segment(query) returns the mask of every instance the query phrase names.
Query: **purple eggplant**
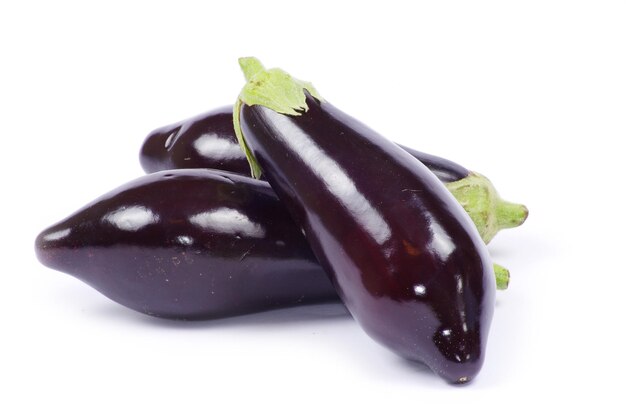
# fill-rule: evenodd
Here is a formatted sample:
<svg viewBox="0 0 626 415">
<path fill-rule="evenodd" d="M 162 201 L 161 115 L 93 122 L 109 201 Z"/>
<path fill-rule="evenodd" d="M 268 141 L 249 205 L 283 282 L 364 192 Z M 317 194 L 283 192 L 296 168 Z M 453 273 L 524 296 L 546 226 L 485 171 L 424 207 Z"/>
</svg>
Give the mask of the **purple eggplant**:
<svg viewBox="0 0 626 415">
<path fill-rule="evenodd" d="M 491 260 L 486 248 L 470 218 L 444 186 L 424 165 L 396 145 L 322 99 L 312 85 L 298 80 L 279 69 L 265 70 L 255 58 L 242 58 L 240 63 L 248 81 L 240 95 L 234 110 L 235 131 L 250 163 L 254 176 L 259 177 L 262 172 L 298 226 L 302 228 L 312 250 L 353 317 L 370 336 L 396 353 L 409 359 L 421 361 L 450 383 L 464 383 L 475 377 L 482 366 L 495 302 L 495 284 Z"/>
<path fill-rule="evenodd" d="M 250 167 L 245 156 L 238 143 L 233 127 L 232 106 L 224 106 L 182 121 L 156 129 L 146 137 L 140 151 L 140 162 L 145 172 L 150 173 L 164 170 L 190 168 L 208 168 L 222 170 L 248 176 L 250 172 Z M 458 181 L 468 176 L 472 173 L 464 167 L 452 161 L 433 155 L 428 154 L 400 145 L 406 151 L 418 159 L 425 165 L 444 183 Z"/>
<path fill-rule="evenodd" d="M 252 313 L 271 309 L 339 300 L 334 288 L 315 258 L 302 234 L 267 183 L 235 174 L 206 169 L 185 169 L 153 173 L 126 184 L 108 193 L 42 232 L 36 239 L 35 247 L 38 258 L 46 266 L 75 276 L 118 303 L 149 315 L 175 319 L 206 319 Z M 508 282 L 508 273 L 501 268 L 498 282 L 504 287 Z"/>
<path fill-rule="evenodd" d="M 237 141 L 234 131 L 232 113 L 232 105 L 219 108 L 182 121 L 177 123 L 162 127 L 151 132 L 145 140 L 140 151 L 140 162 L 144 171 L 148 173 L 165 170 L 191 168 L 207 168 L 221 170 L 248 176 L 250 172 L 250 167 Z"/>
<path fill-rule="evenodd" d="M 144 141 L 140 153 L 140 162 L 144 170 L 149 173 L 163 170 L 187 168 L 209 168 L 223 170 L 249 176 L 250 167 L 243 152 L 238 144 L 233 127 L 232 106 L 220 108 L 152 131 Z M 454 195 L 475 223 L 483 239 L 488 244 L 499 230 L 519 226 L 525 221 L 528 211 L 525 206 L 505 201 L 500 198 L 496 190 L 487 178 L 452 161 L 406 147 L 400 146 L 432 171 Z"/>
<path fill-rule="evenodd" d="M 305 240 L 267 183 L 233 174 L 205 169 L 158 172 L 135 180 L 110 192 L 45 230 L 36 238 L 35 249 L 40 262 L 49 267 L 75 276 L 113 300 L 132 309 L 155 316 L 179 319 L 202 319 L 244 314 L 282 307 L 336 300 L 334 289 L 316 261 Z"/>
</svg>

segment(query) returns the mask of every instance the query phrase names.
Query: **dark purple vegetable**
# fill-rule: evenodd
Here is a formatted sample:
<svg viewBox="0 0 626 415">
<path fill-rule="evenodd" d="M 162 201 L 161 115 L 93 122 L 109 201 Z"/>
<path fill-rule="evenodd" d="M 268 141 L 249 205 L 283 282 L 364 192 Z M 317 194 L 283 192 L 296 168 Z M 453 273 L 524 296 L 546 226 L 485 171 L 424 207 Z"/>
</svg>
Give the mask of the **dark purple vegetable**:
<svg viewBox="0 0 626 415">
<path fill-rule="evenodd" d="M 144 171 L 150 173 L 163 170 L 189 168 L 211 168 L 240 174 L 246 176 L 250 176 L 250 168 L 245 156 L 238 143 L 233 129 L 232 106 L 218 108 L 186 120 L 157 129 L 151 132 L 145 140 L 140 151 L 140 162 Z"/>
<path fill-rule="evenodd" d="M 209 168 L 223 170 L 249 176 L 250 168 L 245 156 L 238 143 L 233 127 L 232 106 L 225 106 L 170 125 L 159 128 L 153 131 L 146 137 L 140 152 L 140 162 L 145 172 L 150 173 L 163 170 L 189 168 Z M 406 151 L 418 159 L 436 175 L 443 182 L 451 182 L 460 180 L 467 177 L 471 173 L 468 169 L 452 161 L 436 156 L 425 153 L 400 145 Z"/>
<path fill-rule="evenodd" d="M 437 178 L 421 163 L 391 142 L 321 99 L 311 85 L 297 80 L 278 69 L 266 70 L 254 58 L 243 58 L 240 62 L 248 80 L 234 109 L 236 131 L 256 177 L 263 173 L 297 224 L 302 227 L 310 246 L 350 312 L 369 335 L 401 356 L 423 362 L 448 381 L 462 384 L 475 377 L 483 364 L 486 344 L 494 307 L 495 285 L 491 261 L 485 246 L 467 214 Z"/>
<path fill-rule="evenodd" d="M 140 161 L 143 168 L 148 173 L 161 170 L 185 168 L 213 168 L 250 176 L 250 167 L 239 145 L 233 128 L 232 107 L 223 107 L 174 124 L 154 130 L 145 140 L 140 151 Z M 485 177 L 449 160 L 400 146 L 432 171 L 446 186 L 468 213 L 474 222 L 485 243 L 489 243 L 499 230 L 519 226 L 525 221 L 528 211 L 525 206 L 502 200 L 489 180 Z"/>
<path fill-rule="evenodd" d="M 36 254 L 43 265 L 72 275 L 92 286 L 113 300 L 132 309 L 154 316 L 177 319 L 206 319 L 257 312 L 277 308 L 339 300 L 331 282 L 319 265 L 302 234 L 293 222 L 268 183 L 234 174 L 206 169 L 186 169 L 154 173 L 128 183 L 108 193 L 42 232 L 36 239 Z M 508 282 L 508 272 L 500 269 L 499 282 L 505 287 Z"/>
<path fill-rule="evenodd" d="M 313 256 L 307 243 L 267 183 L 238 175 L 204 169 L 159 172 L 140 178 L 110 192 L 81 209 L 66 219 L 43 231 L 36 239 L 36 252 L 39 259 L 46 266 L 75 276 L 113 300 L 132 309 L 155 316 L 182 319 L 198 319 L 222 317 L 302 304 L 323 302 L 337 299 L 334 289 Z"/>
</svg>

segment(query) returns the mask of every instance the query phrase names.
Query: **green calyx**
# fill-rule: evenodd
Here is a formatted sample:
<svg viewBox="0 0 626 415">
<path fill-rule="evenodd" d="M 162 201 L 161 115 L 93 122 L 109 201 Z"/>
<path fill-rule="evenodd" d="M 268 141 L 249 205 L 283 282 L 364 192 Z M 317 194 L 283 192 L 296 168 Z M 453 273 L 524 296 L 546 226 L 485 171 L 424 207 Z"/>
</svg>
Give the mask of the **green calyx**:
<svg viewBox="0 0 626 415">
<path fill-rule="evenodd" d="M 519 226 L 524 223 L 528 215 L 528 210 L 524 205 L 512 203 L 501 199 L 493 185 L 487 178 L 477 173 L 473 172 L 465 178 L 445 184 L 448 189 L 466 211 L 476 226 L 483 241 L 488 244 L 500 230 Z"/>
<path fill-rule="evenodd" d="M 323 100 L 311 83 L 298 80 L 279 68 L 265 69 L 258 59 L 251 57 L 239 58 L 239 63 L 247 82 L 243 88 L 234 107 L 233 118 L 235 133 L 250 165 L 252 176 L 258 179 L 263 172 L 247 144 L 241 128 L 240 119 L 240 113 L 243 103 L 249 106 L 260 105 L 282 114 L 297 116 L 308 110 L 305 91 L 318 100 Z"/>
<path fill-rule="evenodd" d="M 258 59 L 251 57 L 239 58 L 239 63 L 247 82 L 240 94 L 239 100 L 248 105 L 261 105 L 280 113 L 297 116 L 309 109 L 306 101 L 305 90 L 311 95 L 321 101 L 322 99 L 311 83 L 298 80 L 282 70 L 277 68 L 266 70 Z"/>
</svg>

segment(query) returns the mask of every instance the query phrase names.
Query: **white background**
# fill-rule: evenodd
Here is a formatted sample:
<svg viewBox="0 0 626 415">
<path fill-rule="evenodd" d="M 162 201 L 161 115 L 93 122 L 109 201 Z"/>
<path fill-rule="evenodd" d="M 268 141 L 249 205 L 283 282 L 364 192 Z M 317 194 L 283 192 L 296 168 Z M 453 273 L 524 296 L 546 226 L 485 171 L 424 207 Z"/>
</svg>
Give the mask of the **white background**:
<svg viewBox="0 0 626 415">
<path fill-rule="evenodd" d="M 96 7 L 92 2 L 3 2 L 0 8 L 0 105 L 2 168 L 0 399 L 0 414 L 41 413 L 329 413 L 519 413 L 533 409 L 623 412 L 625 302 L 623 172 L 626 131 L 626 8 L 623 2 L 591 1 L 354 2 L 238 1 L 210 2 L 108 2 Z M 165 322 L 124 309 L 72 277 L 42 267 L 33 254 L 35 234 L 103 193 L 142 174 L 137 157 L 140 144 L 149 130 L 234 101 L 243 83 L 236 58 L 254 54 L 270 67 L 280 66 L 300 78 L 312 81 L 326 99 L 398 142 L 454 160 L 491 178 L 504 198 L 528 204 L 531 216 L 522 228 L 502 232 L 489 246 L 494 259 L 512 270 L 510 290 L 499 293 L 485 365 L 476 381 L 464 387 L 451 387 L 431 373 L 403 361 L 370 340 L 339 306 L 309 307 L 201 323 Z"/>
</svg>

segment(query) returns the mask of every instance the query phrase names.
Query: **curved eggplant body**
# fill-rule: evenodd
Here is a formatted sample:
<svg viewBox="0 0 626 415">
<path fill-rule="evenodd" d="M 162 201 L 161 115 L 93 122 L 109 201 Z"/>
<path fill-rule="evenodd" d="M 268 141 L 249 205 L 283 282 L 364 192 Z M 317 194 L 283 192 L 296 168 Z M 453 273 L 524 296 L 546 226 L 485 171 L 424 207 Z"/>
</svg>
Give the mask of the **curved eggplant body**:
<svg viewBox="0 0 626 415">
<path fill-rule="evenodd" d="M 163 170 L 189 168 L 211 168 L 250 176 L 250 167 L 238 143 L 233 129 L 232 106 L 216 109 L 176 123 L 153 130 L 144 141 L 140 151 L 140 162 L 145 172 L 150 173 Z"/>
<path fill-rule="evenodd" d="M 423 165 L 397 146 L 326 102 L 320 102 L 307 94 L 308 109 L 297 116 L 280 114 L 263 106 L 242 104 L 240 115 L 241 129 L 246 142 L 271 185 L 298 225 L 302 227 L 312 249 L 350 312 L 370 336 L 405 358 L 422 361 L 448 381 L 461 383 L 472 379 L 481 368 L 494 307 L 495 287 L 492 266 L 488 253 L 469 217 L 437 178 Z"/>
<path fill-rule="evenodd" d="M 233 129 L 232 106 L 227 106 L 154 130 L 146 137 L 140 151 L 140 162 L 145 172 L 150 173 L 163 170 L 189 168 L 207 168 L 223 170 L 247 176 L 250 176 L 250 168 L 245 156 L 238 143 Z M 441 181 L 448 183 L 460 180 L 470 175 L 470 171 L 456 163 L 440 157 L 420 152 L 404 146 L 399 146 L 425 164 Z"/>
<path fill-rule="evenodd" d="M 38 259 L 46 266 L 75 276 L 113 300 L 134 310 L 161 317 L 183 319 L 211 318 L 242 314 L 295 305 L 337 300 L 337 296 L 330 282 L 318 264 L 302 234 L 267 183 L 237 175 L 203 169 L 166 171 L 149 175 L 131 182 L 103 196 L 40 234 L 35 242 Z"/>
</svg>

